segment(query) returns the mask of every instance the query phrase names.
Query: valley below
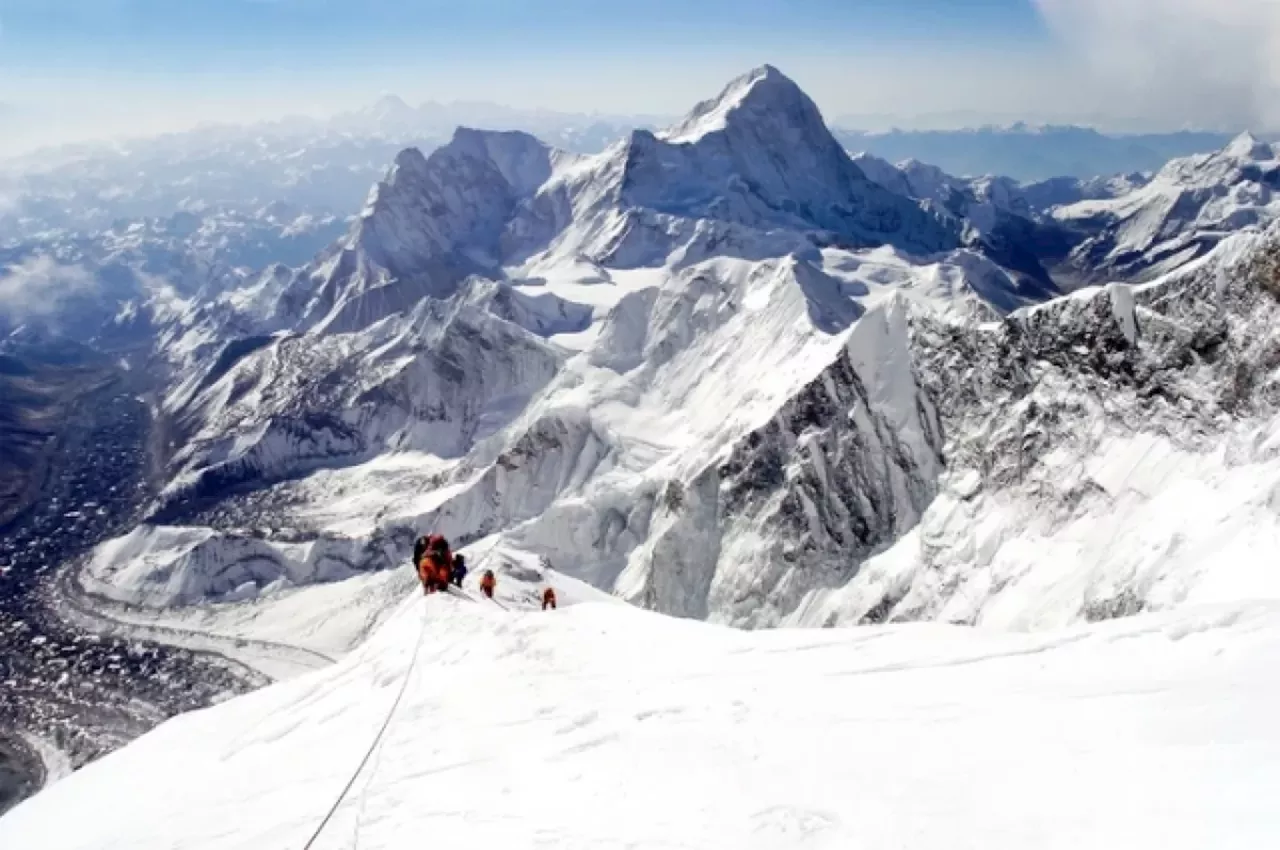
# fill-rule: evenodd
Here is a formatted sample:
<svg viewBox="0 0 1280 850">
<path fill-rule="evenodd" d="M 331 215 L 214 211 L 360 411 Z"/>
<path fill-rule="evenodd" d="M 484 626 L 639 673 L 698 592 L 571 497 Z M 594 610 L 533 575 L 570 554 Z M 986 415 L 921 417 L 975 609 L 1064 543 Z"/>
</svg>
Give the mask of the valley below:
<svg viewBox="0 0 1280 850">
<path fill-rule="evenodd" d="M 58 423 L 44 437 L 48 445 L 25 444 L 27 468 L 36 480 L 23 504 L 17 505 L 0 531 L 0 811 L 39 787 L 45 778 L 39 748 L 58 752 L 73 769 L 127 742 L 168 717 L 245 691 L 263 681 L 210 655 L 129 636 L 114 636 L 76 627 L 55 613 L 50 601 L 53 582 L 68 575 L 92 547 L 136 523 L 149 489 L 147 444 L 151 417 L 140 396 L 147 388 L 147 377 L 114 364 L 97 364 L 74 389 L 50 402 L 48 421 Z M 18 450 L 6 443 L 0 454 L 18 458 Z"/>
</svg>

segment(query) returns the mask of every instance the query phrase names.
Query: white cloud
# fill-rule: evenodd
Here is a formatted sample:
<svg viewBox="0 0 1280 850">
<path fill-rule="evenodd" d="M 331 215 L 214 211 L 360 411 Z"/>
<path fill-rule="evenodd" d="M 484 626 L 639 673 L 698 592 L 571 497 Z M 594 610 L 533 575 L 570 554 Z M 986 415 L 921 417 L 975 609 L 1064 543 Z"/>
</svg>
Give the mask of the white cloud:
<svg viewBox="0 0 1280 850">
<path fill-rule="evenodd" d="M 16 323 L 53 314 L 69 298 L 93 291 L 96 285 L 92 274 L 81 266 L 61 263 L 49 255 L 35 255 L 19 263 L 0 268 L 0 315 Z"/>
<path fill-rule="evenodd" d="M 1280 4 L 1276 0 L 1035 0 L 1041 14 L 1080 68 L 1080 79 L 1071 81 L 1090 90 L 1113 111 L 1146 116 L 1172 124 L 1268 128 L 1280 126 Z"/>
</svg>

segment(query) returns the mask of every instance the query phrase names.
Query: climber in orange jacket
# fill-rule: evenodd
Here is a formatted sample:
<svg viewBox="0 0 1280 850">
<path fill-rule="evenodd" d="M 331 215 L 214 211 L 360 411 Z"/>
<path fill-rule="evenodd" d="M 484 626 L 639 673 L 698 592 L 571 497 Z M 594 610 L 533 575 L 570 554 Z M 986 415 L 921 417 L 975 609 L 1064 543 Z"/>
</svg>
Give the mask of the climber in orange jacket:
<svg viewBox="0 0 1280 850">
<path fill-rule="evenodd" d="M 434 562 L 429 553 L 425 553 L 417 564 L 417 573 L 425 595 L 435 592 L 434 569 Z"/>
<path fill-rule="evenodd" d="M 486 597 L 492 599 L 496 588 L 496 578 L 492 570 L 486 570 L 480 582 L 480 588 Z"/>
<path fill-rule="evenodd" d="M 556 610 L 556 597 L 554 589 L 550 587 L 546 587 L 542 596 L 542 610 L 546 611 L 549 606 L 552 610 Z"/>
</svg>

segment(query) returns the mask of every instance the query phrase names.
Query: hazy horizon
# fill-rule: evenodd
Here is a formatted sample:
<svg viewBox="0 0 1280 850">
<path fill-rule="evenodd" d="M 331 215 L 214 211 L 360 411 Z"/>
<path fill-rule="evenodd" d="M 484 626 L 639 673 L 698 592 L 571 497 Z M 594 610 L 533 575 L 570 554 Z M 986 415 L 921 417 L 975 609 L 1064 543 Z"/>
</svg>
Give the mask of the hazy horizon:
<svg viewBox="0 0 1280 850">
<path fill-rule="evenodd" d="M 935 129 L 1026 123 L 1087 125 L 1105 132 L 1169 132 L 1184 129 L 1266 132 L 1280 126 L 1280 62 L 1271 58 L 1280 42 L 1280 11 L 1268 0 L 763 0 L 653 1 L 642 9 L 618 2 L 475 0 L 463 6 L 438 0 L 367 0 L 358 7 L 329 0 L 201 0 L 169 5 L 153 0 L 0 0 L 0 149 L 10 153 L 43 145 L 184 131 L 205 124 L 250 124 L 293 116 L 322 118 L 368 106 L 389 93 L 410 103 L 463 101 L 574 114 L 677 116 L 739 74 L 766 62 L 779 67 L 815 98 L 830 123 L 856 130 Z"/>
</svg>

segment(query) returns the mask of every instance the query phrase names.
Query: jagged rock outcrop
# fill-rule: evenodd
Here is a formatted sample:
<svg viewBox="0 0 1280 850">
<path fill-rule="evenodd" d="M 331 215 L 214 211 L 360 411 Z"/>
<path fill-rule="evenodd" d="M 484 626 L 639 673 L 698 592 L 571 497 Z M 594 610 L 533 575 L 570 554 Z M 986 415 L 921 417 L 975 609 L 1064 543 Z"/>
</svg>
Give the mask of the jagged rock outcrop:
<svg viewBox="0 0 1280 850">
<path fill-rule="evenodd" d="M 908 367 L 906 302 L 894 301 L 861 318 L 832 363 L 780 408 L 767 424 L 738 439 L 724 460 L 700 472 L 689 484 L 671 480 L 659 501 L 649 542 L 631 561 L 625 594 L 638 603 L 672 614 L 712 618 L 741 625 L 770 625 L 792 610 L 811 588 L 839 586 L 853 576 L 864 559 L 886 547 L 914 525 L 931 500 L 942 463 L 940 422 Z"/>
<path fill-rule="evenodd" d="M 1027 628 L 1112 617 L 1204 599 L 1270 591 L 1243 551 L 1277 534 L 1270 480 L 1280 402 L 1280 338 L 1274 330 L 1280 303 L 1271 291 L 1280 232 L 1267 236 L 1237 236 L 1199 266 L 1143 287 L 1116 285 L 1085 291 L 980 327 L 959 326 L 922 315 L 912 318 L 913 366 L 941 415 L 948 471 L 919 527 L 840 591 L 812 594 L 791 621 L 813 623 L 938 619 Z M 1223 546 L 1237 549 L 1233 558 L 1215 554 Z"/>
</svg>

